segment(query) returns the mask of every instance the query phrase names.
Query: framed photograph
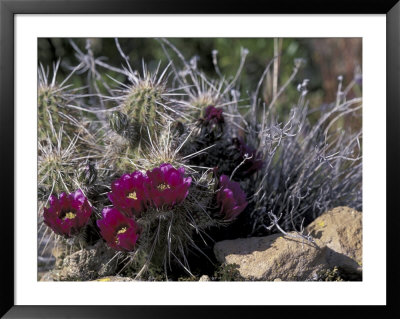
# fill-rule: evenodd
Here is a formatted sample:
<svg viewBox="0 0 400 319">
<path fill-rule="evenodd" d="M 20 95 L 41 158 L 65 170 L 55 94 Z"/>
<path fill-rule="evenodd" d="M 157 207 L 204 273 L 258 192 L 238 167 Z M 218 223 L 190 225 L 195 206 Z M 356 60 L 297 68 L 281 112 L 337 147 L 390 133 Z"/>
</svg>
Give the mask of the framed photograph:
<svg viewBox="0 0 400 319">
<path fill-rule="evenodd" d="M 400 4 L 394 0 L 383 3 L 359 1 L 314 3 L 289 1 L 273 5 L 249 3 L 244 6 L 204 2 L 199 8 L 181 1 L 1 1 L 1 57 L 0 114 L 1 144 L 6 151 L 1 159 L 4 203 L 2 241 L 4 246 L 1 266 L 3 271 L 1 314 L 6 318 L 95 318 L 234 317 L 249 315 L 309 316 L 310 310 L 348 317 L 365 312 L 388 319 L 400 313 L 395 302 L 394 288 L 398 282 L 394 269 L 396 210 L 394 203 L 399 153 L 397 149 L 399 90 Z"/>
</svg>

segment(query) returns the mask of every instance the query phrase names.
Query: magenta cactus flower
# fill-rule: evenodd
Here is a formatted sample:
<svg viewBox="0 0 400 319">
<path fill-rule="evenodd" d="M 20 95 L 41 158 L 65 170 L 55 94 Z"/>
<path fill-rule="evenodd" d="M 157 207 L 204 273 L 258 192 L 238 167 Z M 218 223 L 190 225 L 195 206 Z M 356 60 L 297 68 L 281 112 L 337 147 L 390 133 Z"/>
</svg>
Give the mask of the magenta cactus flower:
<svg viewBox="0 0 400 319">
<path fill-rule="evenodd" d="M 49 208 L 44 208 L 44 223 L 49 227 L 57 234 L 64 236 L 68 238 L 80 232 L 84 226 L 86 226 L 92 213 L 92 208 L 81 190 L 79 189 L 71 194 L 61 193 L 58 198 L 54 195 L 50 196 L 49 202 L 50 204 Z"/>
<path fill-rule="evenodd" d="M 217 108 L 211 105 L 209 105 L 205 110 L 205 114 L 203 119 L 204 123 L 214 125 L 225 123 L 224 122 L 223 112 L 221 108 Z"/>
<path fill-rule="evenodd" d="M 230 221 L 236 218 L 246 207 L 248 203 L 246 200 L 246 195 L 241 188 L 239 183 L 230 180 L 228 176 L 222 174 L 219 180 L 219 189 L 217 195 L 217 202 L 220 207 L 220 214 L 224 220 Z"/>
<path fill-rule="evenodd" d="M 139 215 L 142 211 L 146 209 L 148 201 L 148 191 L 146 187 L 148 180 L 147 176 L 143 174 L 139 171 L 136 171 L 131 174 L 125 174 L 111 184 L 111 192 L 107 194 L 109 198 L 116 208 L 130 217 Z"/>
<path fill-rule="evenodd" d="M 101 235 L 110 247 L 116 250 L 128 252 L 133 251 L 136 245 L 136 243 L 139 237 L 139 228 L 136 222 L 131 218 L 127 217 L 116 208 L 104 208 L 102 212 L 103 218 L 97 221 L 97 224 L 100 230 Z"/>
<path fill-rule="evenodd" d="M 153 205 L 158 208 L 165 207 L 171 207 L 183 201 L 187 197 L 189 188 L 192 180 L 191 177 L 184 177 L 185 171 L 183 167 L 176 169 L 170 164 L 164 163 L 150 171 L 148 171 L 147 175 L 149 179 L 149 185 L 148 183 L 150 197 Z"/>
</svg>

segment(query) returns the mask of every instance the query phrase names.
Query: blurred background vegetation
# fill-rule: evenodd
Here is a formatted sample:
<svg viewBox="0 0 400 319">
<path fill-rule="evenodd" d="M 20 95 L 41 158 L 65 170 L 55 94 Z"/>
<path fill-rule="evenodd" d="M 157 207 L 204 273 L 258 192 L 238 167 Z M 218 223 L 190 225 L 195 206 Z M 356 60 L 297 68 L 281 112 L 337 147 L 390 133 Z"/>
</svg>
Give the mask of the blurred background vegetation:
<svg viewBox="0 0 400 319">
<path fill-rule="evenodd" d="M 309 79 L 308 89 L 309 93 L 310 108 L 319 108 L 328 103 L 332 103 L 336 97 L 338 82 L 338 76 L 343 76 L 343 83 L 344 87 L 354 79 L 355 72 L 362 69 L 362 38 L 356 38 L 218 38 L 170 38 L 169 41 L 176 46 L 186 59 L 194 61 L 201 70 L 211 77 L 218 78 L 212 62 L 212 50 L 218 50 L 218 62 L 221 73 L 228 78 L 234 76 L 240 63 L 241 53 L 241 48 L 245 48 L 249 51 L 241 77 L 239 90 L 242 98 L 249 97 L 254 90 L 267 64 L 275 56 L 279 56 L 277 62 L 279 73 L 276 84 L 278 89 L 287 81 L 293 70 L 295 59 L 303 59 L 305 63 L 287 89 L 285 95 L 280 98 L 278 105 L 281 113 L 286 113 L 298 99 L 297 85 L 305 79 Z M 160 60 L 162 66 L 167 66 L 168 60 L 161 46 L 157 40 L 150 38 L 121 38 L 119 42 L 124 53 L 129 56 L 132 68 L 142 71 L 142 60 L 147 64 L 150 70 L 155 69 Z M 46 66 L 51 66 L 54 61 L 61 59 L 62 67 L 58 75 L 62 80 L 69 72 L 67 66 L 74 66 L 79 63 L 75 56 L 75 52 L 68 39 L 62 38 L 41 38 L 38 42 L 38 54 L 39 62 Z M 113 38 L 77 39 L 72 39 L 84 53 L 89 40 L 94 57 L 104 57 L 104 62 L 112 66 L 121 67 L 122 59 L 117 49 Z M 273 96 L 274 84 L 272 72 L 267 75 L 262 94 L 264 101 L 268 104 Z M 76 75 L 71 79 L 76 87 L 85 85 L 81 76 Z M 361 84 L 354 86 L 352 94 L 361 95 Z M 107 70 L 107 73 L 120 80 L 119 75 Z M 115 83 L 110 79 L 110 86 L 115 88 Z M 362 124 L 351 124 L 357 126 Z"/>
</svg>

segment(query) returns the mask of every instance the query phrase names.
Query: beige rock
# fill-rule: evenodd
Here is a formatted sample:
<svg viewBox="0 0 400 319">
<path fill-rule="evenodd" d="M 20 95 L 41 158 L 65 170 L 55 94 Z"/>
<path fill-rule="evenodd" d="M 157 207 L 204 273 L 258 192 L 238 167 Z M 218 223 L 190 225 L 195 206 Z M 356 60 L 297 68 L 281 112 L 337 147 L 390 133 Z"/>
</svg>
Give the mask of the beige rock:
<svg viewBox="0 0 400 319">
<path fill-rule="evenodd" d="M 337 207 L 325 213 L 316 219 L 306 228 L 306 232 L 310 232 L 313 237 L 319 239 L 322 243 L 328 247 L 327 261 L 332 266 L 338 266 L 350 271 L 361 272 L 362 264 L 362 213 L 348 207 Z"/>
<path fill-rule="evenodd" d="M 315 244 L 310 243 L 302 239 L 289 237 L 283 237 L 279 234 L 263 237 L 258 237 L 223 241 L 215 244 L 214 248 L 214 252 L 219 262 L 231 264 L 238 264 L 241 276 L 247 279 L 251 279 L 272 281 L 278 278 L 284 281 L 310 280 L 316 276 L 316 273 L 328 267 L 325 257 L 326 255 L 326 247 L 317 240 Z"/>
<path fill-rule="evenodd" d="M 347 207 L 338 207 L 323 214 L 307 227 L 305 233 L 310 232 L 315 241 L 315 245 L 299 238 L 285 237 L 279 234 L 264 237 L 229 240 L 216 243 L 214 247 L 214 252 L 218 261 L 222 263 L 238 264 L 240 275 L 247 279 L 268 280 L 274 280 L 279 279 L 283 281 L 292 280 L 311 280 L 317 278 L 316 274 L 323 270 L 330 269 L 336 266 L 342 268 L 348 272 L 360 273 L 362 269 L 362 213 Z M 293 237 L 296 233 L 290 233 Z"/>
<path fill-rule="evenodd" d="M 211 281 L 210 277 L 208 275 L 204 275 L 200 277 L 199 282 L 210 281 Z"/>
<path fill-rule="evenodd" d="M 62 243 L 58 243 L 60 244 L 55 245 L 53 249 L 52 250 L 52 254 L 55 258 L 55 267 L 62 267 L 63 262 L 64 258 L 68 255 L 68 246 Z"/>
<path fill-rule="evenodd" d="M 114 274 L 117 266 L 117 258 L 112 259 L 115 255 L 115 253 L 112 249 L 108 248 L 104 242 L 98 241 L 95 245 L 78 251 L 63 258 L 60 265 L 52 271 L 52 276 L 55 281 L 64 280 L 75 280 L 82 281 L 91 280 L 95 278 Z"/>
</svg>

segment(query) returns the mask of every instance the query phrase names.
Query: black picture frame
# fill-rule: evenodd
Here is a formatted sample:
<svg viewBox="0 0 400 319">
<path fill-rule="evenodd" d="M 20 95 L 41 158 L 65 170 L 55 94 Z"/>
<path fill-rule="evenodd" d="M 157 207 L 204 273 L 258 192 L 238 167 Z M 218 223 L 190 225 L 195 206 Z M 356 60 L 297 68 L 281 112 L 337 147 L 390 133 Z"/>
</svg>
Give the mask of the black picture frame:
<svg viewBox="0 0 400 319">
<path fill-rule="evenodd" d="M 0 157 L 0 178 L 2 191 L 0 240 L 2 244 L 0 268 L 1 280 L 0 314 L 6 318 L 202 318 L 232 318 L 277 316 L 282 317 L 308 317 L 318 314 L 331 317 L 351 318 L 369 314 L 374 318 L 391 318 L 400 317 L 397 295 L 396 291 L 399 286 L 399 275 L 395 264 L 399 240 L 396 231 L 399 220 L 396 203 L 400 156 L 398 138 L 400 134 L 400 89 L 400 2 L 396 0 L 320 0 L 259 2 L 248 0 L 244 3 L 203 0 L 199 2 L 176 0 L 169 1 L 155 0 L 55 0 L 50 1 L 38 0 L 0 0 L 0 150 L 4 153 Z M 387 306 L 220 306 L 16 306 L 14 302 L 14 191 L 15 158 L 14 151 L 14 56 L 14 18 L 16 14 L 40 14 L 149 14 L 222 14 L 240 13 L 251 14 L 324 14 L 385 14 L 387 23 L 386 35 L 387 45 L 387 103 L 386 107 L 387 185 L 387 278 L 381 278 L 387 282 Z"/>
</svg>

